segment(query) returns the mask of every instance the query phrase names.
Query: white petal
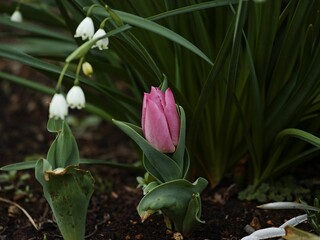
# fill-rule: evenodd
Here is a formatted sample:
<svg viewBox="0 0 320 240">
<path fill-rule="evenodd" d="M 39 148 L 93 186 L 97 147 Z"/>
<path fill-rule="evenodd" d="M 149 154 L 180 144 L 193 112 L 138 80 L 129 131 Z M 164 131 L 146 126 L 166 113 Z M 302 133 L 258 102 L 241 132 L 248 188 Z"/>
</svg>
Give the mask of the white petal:
<svg viewBox="0 0 320 240">
<path fill-rule="evenodd" d="M 60 118 L 63 120 L 68 114 L 68 108 L 67 103 L 64 96 L 61 94 L 55 94 L 52 99 L 49 108 L 49 118 Z"/>
<path fill-rule="evenodd" d="M 10 20 L 14 22 L 22 22 L 23 20 L 23 18 L 21 12 L 19 10 L 15 10 L 12 15 L 11 14 Z"/>
<path fill-rule="evenodd" d="M 78 86 L 73 86 L 69 91 L 67 95 L 67 102 L 69 107 L 72 108 L 76 108 L 80 109 L 84 107 L 85 107 L 85 96 L 83 90 Z"/>
<path fill-rule="evenodd" d="M 74 37 L 82 37 L 82 40 L 91 39 L 93 37 L 94 33 L 94 25 L 92 19 L 89 17 L 87 17 L 82 20 L 82 21 L 78 26 L 75 33 Z"/>
<path fill-rule="evenodd" d="M 108 49 L 109 39 L 110 38 L 106 37 L 104 38 L 99 40 L 91 47 L 93 48 L 98 47 L 100 51 L 101 50 Z M 106 34 L 105 30 L 100 28 L 94 35 L 92 39 L 97 39 L 106 35 Z"/>
</svg>

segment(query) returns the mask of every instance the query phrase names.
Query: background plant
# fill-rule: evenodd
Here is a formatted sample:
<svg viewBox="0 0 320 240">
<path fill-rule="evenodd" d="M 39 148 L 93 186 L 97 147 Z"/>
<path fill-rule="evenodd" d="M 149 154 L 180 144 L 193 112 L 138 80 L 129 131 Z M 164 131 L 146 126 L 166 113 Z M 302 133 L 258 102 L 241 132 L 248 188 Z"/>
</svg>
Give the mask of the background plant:
<svg viewBox="0 0 320 240">
<path fill-rule="evenodd" d="M 281 173 L 297 163 L 315 156 L 319 152 L 318 148 L 307 145 L 306 141 L 318 146 L 319 141 L 315 138 L 319 130 L 319 65 L 320 61 L 319 48 L 319 1 L 292 0 L 288 1 L 266 1 L 262 2 L 229 0 L 202 1 L 191 0 L 185 1 L 111 1 L 107 4 L 121 20 L 123 25 L 112 19 L 106 26 L 107 34 L 110 38 L 109 51 L 92 50 L 85 59 L 93 64 L 95 82 L 85 77 L 80 77 L 88 102 L 86 109 L 109 121 L 115 118 L 136 124 L 140 124 L 141 96 L 151 86 L 157 86 L 166 78 L 176 97 L 178 103 L 185 109 L 188 123 L 187 144 L 195 172 L 204 174 L 214 186 L 242 160 L 247 160 L 249 168 L 249 182 L 257 186 L 270 177 Z M 89 6 L 93 4 L 102 5 L 93 10 L 92 15 L 96 28 L 107 17 L 112 17 L 104 7 L 105 1 L 71 0 L 69 1 L 34 1 L 22 3 L 20 9 L 26 21 L 19 23 L 11 22 L 7 16 L 0 17 L 0 24 L 7 26 L 2 39 L 15 38 L 20 41 L 7 43 L 3 40 L 0 46 L 0 57 L 17 61 L 39 70 L 55 80 L 61 69 L 60 64 L 82 41 L 73 37 L 76 26 L 84 17 Z M 0 73 L 0 77 L 48 93 L 52 93 L 50 89 L 43 87 L 34 79 L 26 80 L 8 73 Z M 72 71 L 67 71 L 64 82 L 66 86 L 71 85 L 74 75 Z M 0 7 L 10 15 L 13 11 L 15 6 L 1 3 Z M 37 26 L 27 20 L 33 20 L 42 24 Z M 301 141 L 286 136 L 293 136 L 305 140 Z"/>
</svg>

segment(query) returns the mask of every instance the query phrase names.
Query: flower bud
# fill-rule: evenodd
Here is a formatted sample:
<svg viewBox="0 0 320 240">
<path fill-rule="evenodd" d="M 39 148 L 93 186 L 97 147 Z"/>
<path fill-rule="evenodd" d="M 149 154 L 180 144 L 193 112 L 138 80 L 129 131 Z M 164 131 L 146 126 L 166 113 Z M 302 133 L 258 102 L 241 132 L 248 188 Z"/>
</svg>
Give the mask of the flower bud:
<svg viewBox="0 0 320 240">
<path fill-rule="evenodd" d="M 82 20 L 82 21 L 78 26 L 75 33 L 74 37 L 82 37 L 82 40 L 86 40 L 88 38 L 89 40 L 93 37 L 94 33 L 94 24 L 91 18 L 89 17 L 87 17 Z"/>
<path fill-rule="evenodd" d="M 75 108 L 80 109 L 85 107 L 85 96 L 83 90 L 78 86 L 73 86 L 69 91 L 67 94 L 67 103 L 70 108 Z"/>
<path fill-rule="evenodd" d="M 61 94 L 56 93 L 53 97 L 50 104 L 49 109 L 49 118 L 54 118 L 58 119 L 59 118 L 63 120 L 68 114 L 68 108 L 67 103 L 65 97 Z"/>
<path fill-rule="evenodd" d="M 14 22 L 22 22 L 23 20 L 23 18 L 21 12 L 19 10 L 15 10 L 12 15 L 11 14 L 10 20 Z"/>
<path fill-rule="evenodd" d="M 151 92 L 144 94 L 142 114 L 142 129 L 145 137 L 151 145 L 161 152 L 166 153 L 171 153 L 175 151 L 175 146 L 179 143 L 180 120 L 178 114 L 174 97 L 171 90 L 168 88 L 164 93 L 158 88 L 152 87 Z"/>
<path fill-rule="evenodd" d="M 84 62 L 82 65 L 82 70 L 85 76 L 91 77 L 93 73 L 93 69 L 91 64 L 88 62 Z"/>
</svg>

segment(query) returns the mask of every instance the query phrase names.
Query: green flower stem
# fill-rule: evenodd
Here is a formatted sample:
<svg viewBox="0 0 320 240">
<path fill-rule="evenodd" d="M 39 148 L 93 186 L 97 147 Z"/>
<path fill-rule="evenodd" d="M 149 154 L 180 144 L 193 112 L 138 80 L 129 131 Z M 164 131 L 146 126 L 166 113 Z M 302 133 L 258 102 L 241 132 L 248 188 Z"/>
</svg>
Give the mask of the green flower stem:
<svg viewBox="0 0 320 240">
<path fill-rule="evenodd" d="M 62 83 L 63 77 L 66 71 L 69 66 L 69 62 L 66 62 L 60 74 L 56 87 L 56 92 L 60 92 L 61 85 Z"/>
<path fill-rule="evenodd" d="M 79 76 L 82 64 L 84 60 L 84 56 L 80 58 L 76 71 L 76 75 L 74 83 L 74 85 L 78 85 L 79 83 Z"/>
<path fill-rule="evenodd" d="M 108 21 L 110 20 L 110 17 L 105 18 L 103 21 L 102 21 L 100 25 L 100 29 L 104 29 L 107 22 Z"/>
<path fill-rule="evenodd" d="M 102 6 L 98 4 L 94 4 L 90 6 L 87 12 L 87 17 L 89 17 L 90 16 L 92 12 L 95 7 L 100 7 Z"/>
</svg>

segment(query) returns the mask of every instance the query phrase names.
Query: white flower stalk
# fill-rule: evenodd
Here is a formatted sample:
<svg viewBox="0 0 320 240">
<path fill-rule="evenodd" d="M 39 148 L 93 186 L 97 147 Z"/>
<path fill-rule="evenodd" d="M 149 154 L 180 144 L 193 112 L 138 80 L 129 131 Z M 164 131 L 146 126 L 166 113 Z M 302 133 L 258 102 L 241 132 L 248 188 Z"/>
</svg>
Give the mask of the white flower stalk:
<svg viewBox="0 0 320 240">
<path fill-rule="evenodd" d="M 85 107 L 85 96 L 83 90 L 78 86 L 73 86 L 69 91 L 67 94 L 67 103 L 70 108 L 75 108 L 80 109 Z"/>
<path fill-rule="evenodd" d="M 63 120 L 65 119 L 65 118 L 68 114 L 68 108 L 67 103 L 65 97 L 61 94 L 56 93 L 53 97 L 50 104 L 49 109 L 49 118 L 53 118 L 57 119 L 59 118 Z"/>
<path fill-rule="evenodd" d="M 82 21 L 78 26 L 75 33 L 74 37 L 82 37 L 82 41 L 83 40 L 89 39 L 89 40 L 93 37 L 94 33 L 94 25 L 92 19 L 89 17 L 87 17 L 82 20 Z"/>
<path fill-rule="evenodd" d="M 23 20 L 23 18 L 21 12 L 19 10 L 15 10 L 12 15 L 11 14 L 10 20 L 14 22 L 22 22 Z"/>
<path fill-rule="evenodd" d="M 106 37 L 104 38 L 99 40 L 91 47 L 93 48 L 98 47 L 100 51 L 101 50 L 108 49 L 109 39 L 110 38 Z M 97 39 L 101 37 L 106 35 L 106 34 L 105 30 L 100 28 L 94 35 L 92 39 Z"/>
</svg>

